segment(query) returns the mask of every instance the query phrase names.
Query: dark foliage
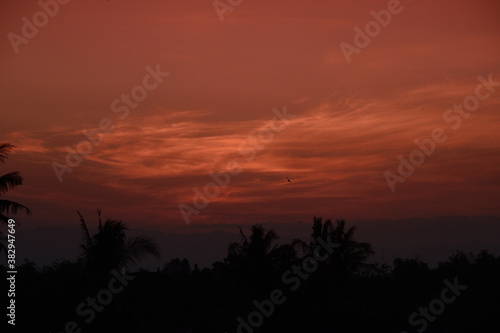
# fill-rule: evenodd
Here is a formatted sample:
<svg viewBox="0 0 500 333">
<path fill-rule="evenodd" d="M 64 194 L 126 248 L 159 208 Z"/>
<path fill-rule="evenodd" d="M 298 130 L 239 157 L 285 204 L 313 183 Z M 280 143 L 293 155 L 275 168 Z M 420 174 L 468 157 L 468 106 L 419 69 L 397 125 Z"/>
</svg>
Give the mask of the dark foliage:
<svg viewBox="0 0 500 333">
<path fill-rule="evenodd" d="M 229 245 L 227 257 L 210 268 L 200 269 L 196 266 L 192 267 L 186 259 L 173 259 L 155 272 L 139 271 L 122 291 L 114 295 L 111 304 L 105 306 L 89 324 L 84 321 L 89 316 L 79 316 L 75 308 L 89 297 L 94 297 L 110 286 L 107 279 L 89 295 L 85 287 L 85 261 L 58 261 L 49 267 L 37 268 L 29 260 L 18 268 L 18 328 L 20 332 L 63 332 L 67 322 L 74 321 L 83 332 L 237 332 L 240 317 L 244 322 L 258 318 L 256 302 L 263 306 L 262 324 L 256 328 L 239 330 L 238 332 L 367 332 L 416 332 L 424 327 L 420 308 L 435 308 L 428 311 L 432 320 L 425 321 L 425 332 L 499 332 L 500 324 L 500 258 L 484 251 L 477 254 L 456 253 L 433 269 L 417 258 L 395 260 L 392 267 L 366 262 L 373 253 L 371 245 L 354 240 L 354 228 L 347 229 L 344 221 L 333 222 L 314 218 L 312 237 L 306 241 L 295 241 L 291 244 L 277 244 L 278 236 L 271 230 L 265 230 L 260 224 L 252 227 L 250 236 L 241 231 L 241 240 Z M 316 255 L 325 255 L 325 260 L 314 263 L 315 249 L 330 240 L 340 245 L 327 255 L 323 247 Z M 443 291 L 449 283 L 467 286 L 455 296 L 449 289 L 444 294 L 449 303 L 443 302 Z M 269 301 L 276 290 L 282 291 L 279 304 L 274 304 L 272 312 Z M 412 326 L 409 320 L 413 313 L 417 313 Z M 123 231 L 122 225 L 115 226 Z"/>
</svg>

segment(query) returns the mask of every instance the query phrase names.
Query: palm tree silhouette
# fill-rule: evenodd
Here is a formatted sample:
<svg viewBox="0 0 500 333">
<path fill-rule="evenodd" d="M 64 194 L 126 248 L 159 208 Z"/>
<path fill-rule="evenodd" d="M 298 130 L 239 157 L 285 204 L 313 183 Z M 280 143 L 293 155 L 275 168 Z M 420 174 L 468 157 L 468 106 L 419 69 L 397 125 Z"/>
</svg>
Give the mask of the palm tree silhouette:
<svg viewBox="0 0 500 333">
<path fill-rule="evenodd" d="M 0 220 L 5 223 L 9 220 L 7 215 L 12 214 L 16 214 L 19 209 L 24 210 L 28 215 L 31 214 L 30 209 L 23 205 L 9 200 L 0 199 Z M 0 197 L 10 190 L 20 185 L 22 185 L 23 179 L 19 172 L 10 172 L 0 177 Z M 0 164 L 5 164 L 8 154 L 14 147 L 12 144 L 4 143 L 0 145 Z"/>
<path fill-rule="evenodd" d="M 242 239 L 240 243 L 233 243 L 229 245 L 229 257 L 244 257 L 250 262 L 258 262 L 266 258 L 277 246 L 272 247 L 272 243 L 279 238 L 273 229 L 266 232 L 261 224 L 252 225 L 250 239 L 246 236 L 240 226 L 239 228 Z"/>
<path fill-rule="evenodd" d="M 83 242 L 80 246 L 81 250 L 81 254 L 80 258 L 83 262 L 83 273 L 87 289 L 87 293 L 92 293 L 96 290 L 105 286 L 110 274 L 114 270 L 119 270 L 127 268 L 131 264 L 137 264 L 144 256 L 152 254 L 156 257 L 160 256 L 158 246 L 151 238 L 143 236 L 129 238 L 126 234 L 128 229 L 123 222 L 115 220 L 108 219 L 103 223 L 101 219 L 101 209 L 97 210 L 99 223 L 97 233 L 93 235 L 90 234 L 86 222 L 78 210 L 80 218 L 80 226 L 83 232 Z M 110 309 L 107 315 L 102 316 L 96 321 L 103 325 L 110 325 L 123 331 L 134 331 L 136 323 L 131 305 L 118 298 L 110 305 Z"/>
<path fill-rule="evenodd" d="M 28 215 L 32 213 L 29 208 L 16 202 L 0 199 L 0 222 L 7 223 L 9 219 L 8 215 L 12 214 L 16 214 L 19 209 L 24 210 Z M 23 179 L 19 172 L 10 172 L 0 177 L 0 197 L 10 190 L 22 184 Z M 6 160 L 10 151 L 14 146 L 8 143 L 0 144 L 0 164 L 5 164 L 5 160 Z M 0 253 L 4 251 L 7 255 L 7 237 L 4 233 L 0 231 Z"/>
<path fill-rule="evenodd" d="M 323 225 L 321 217 L 317 217 L 313 216 L 313 229 L 312 238 L 313 238 L 308 247 L 309 251 L 313 251 L 319 244 L 318 237 L 324 241 L 330 241 L 339 245 L 334 251 L 327 262 L 337 270 L 344 270 L 353 273 L 358 272 L 364 265 L 364 261 L 374 254 L 371 244 L 358 242 L 354 240 L 354 234 L 356 229 L 355 225 L 347 230 L 346 229 L 344 220 L 336 220 L 336 226 L 333 225 L 331 220 L 326 220 Z"/>
<path fill-rule="evenodd" d="M 256 224 L 251 227 L 251 234 L 248 238 L 240 227 L 241 242 L 230 243 L 228 249 L 228 255 L 226 260 L 226 268 L 233 273 L 231 280 L 232 288 L 234 292 L 242 292 L 245 294 L 254 296 L 263 292 L 271 277 L 276 267 L 275 262 L 276 257 L 280 252 L 277 244 L 272 244 L 279 238 L 273 229 L 266 231 L 261 224 Z"/>
<path fill-rule="evenodd" d="M 327 253 L 328 257 L 323 261 L 318 263 L 318 269 L 311 278 L 309 291 L 302 301 L 312 304 L 307 310 L 309 316 L 317 318 L 311 325 L 319 325 L 327 328 L 332 313 L 340 313 L 342 306 L 351 302 L 352 295 L 355 290 L 354 285 L 356 274 L 360 273 L 365 266 L 364 261 L 374 253 L 370 244 L 354 241 L 355 226 L 346 230 L 345 220 L 336 220 L 335 226 L 330 219 L 323 222 L 323 218 L 313 216 L 312 239 L 309 243 L 302 246 L 309 256 L 314 256 L 316 249 L 322 249 L 324 244 L 337 244 L 328 252 L 321 251 L 318 253 Z"/>
<path fill-rule="evenodd" d="M 123 222 L 109 219 L 102 223 L 101 216 L 101 210 L 97 210 L 99 221 L 98 232 L 91 236 L 86 223 L 82 215 L 78 212 L 80 219 L 80 226 L 83 232 L 83 242 L 80 247 L 82 251 L 80 258 L 84 260 L 84 275 L 92 279 L 101 276 L 107 276 L 113 269 L 118 270 L 126 268 L 131 264 L 136 264 L 146 255 L 160 256 L 158 246 L 150 237 L 141 236 L 129 238 L 125 235 L 128 229 Z"/>
</svg>

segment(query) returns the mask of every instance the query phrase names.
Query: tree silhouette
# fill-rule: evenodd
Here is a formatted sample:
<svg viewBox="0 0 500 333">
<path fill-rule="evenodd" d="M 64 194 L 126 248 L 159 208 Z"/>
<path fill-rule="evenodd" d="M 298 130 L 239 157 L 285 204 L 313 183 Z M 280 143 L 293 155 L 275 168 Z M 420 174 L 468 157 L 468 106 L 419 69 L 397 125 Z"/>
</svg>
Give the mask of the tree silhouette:
<svg viewBox="0 0 500 333">
<path fill-rule="evenodd" d="M 80 226 L 83 232 L 83 242 L 80 247 L 82 251 L 80 258 L 84 260 L 84 273 L 87 277 L 94 278 L 100 276 L 105 276 L 114 269 L 118 270 L 123 268 L 127 268 L 130 264 L 136 264 L 146 255 L 160 256 L 157 244 L 151 238 L 142 236 L 129 238 L 125 235 L 128 229 L 123 222 L 109 219 L 102 223 L 101 216 L 101 210 L 97 210 L 99 219 L 98 232 L 91 236 L 86 223 L 82 215 L 78 212 L 80 219 Z"/>
<path fill-rule="evenodd" d="M 312 228 L 311 239 L 308 244 L 302 243 L 306 257 L 314 257 L 316 253 L 327 253 L 328 257 L 318 263 L 318 269 L 308 278 L 308 282 L 302 291 L 299 291 L 299 298 L 295 305 L 297 312 L 305 313 L 305 319 L 301 324 L 305 327 L 328 327 L 333 322 L 344 320 L 352 314 L 352 308 L 346 308 L 346 305 L 358 304 L 362 305 L 366 301 L 361 297 L 355 295 L 355 286 L 365 265 L 365 261 L 374 253 L 369 243 L 358 242 L 354 238 L 356 227 L 346 229 L 345 220 L 337 220 L 335 226 L 330 219 L 323 222 L 323 218 L 314 216 Z M 330 248 L 330 253 L 322 250 L 326 244 L 335 244 L 335 248 Z M 310 304 L 307 308 L 301 308 L 303 303 Z M 342 331 L 339 325 L 338 330 Z"/>
<path fill-rule="evenodd" d="M 249 235 L 240 230 L 241 240 L 230 245 L 227 258 L 222 262 L 201 270 L 196 265 L 192 271 L 187 259 L 171 259 L 160 273 L 143 271 L 125 274 L 135 277 L 133 282 L 113 296 L 113 301 L 97 311 L 95 319 L 89 323 L 79 322 L 83 332 L 311 332 L 315 333 L 334 332 L 386 332 L 417 331 L 424 326 L 411 327 L 417 320 L 421 323 L 427 314 L 437 319 L 427 321 L 428 332 L 499 332 L 500 257 L 483 251 L 476 255 L 458 251 L 433 269 L 418 258 L 395 259 L 393 270 L 382 269 L 376 274 L 358 274 L 365 261 L 372 252 L 370 247 L 354 240 L 355 229 L 346 227 L 343 221 L 331 222 L 315 217 L 313 221 L 313 240 L 306 243 L 299 259 L 293 244 L 275 244 L 278 238 L 274 231 L 264 229 L 261 224 L 253 226 Z M 104 276 L 104 283 L 89 291 L 80 275 L 81 263 L 63 260 L 41 269 L 28 261 L 18 267 L 20 287 L 16 297 L 23 306 L 18 308 L 19 315 L 33 320 L 19 322 L 20 331 L 54 331 L 75 316 L 75 307 L 84 300 L 95 299 L 106 295 L 101 290 L 109 287 L 110 276 Z M 120 260 L 120 255 L 102 255 L 108 252 L 127 252 L 123 250 L 112 251 L 108 248 L 122 248 L 127 242 L 126 227 L 117 221 L 101 222 L 99 210 L 99 231 L 92 235 L 81 217 L 82 228 L 88 256 L 82 259 L 100 263 L 101 258 L 113 258 L 116 268 L 125 267 L 127 260 Z M 324 259 L 311 266 L 315 246 L 324 244 L 320 256 Z M 272 305 L 271 291 L 282 291 L 284 303 Z M 290 277 L 300 281 L 300 288 L 292 289 Z M 43 299 L 47 306 L 39 307 L 32 299 Z M 443 306 L 435 306 L 440 298 L 447 310 L 436 312 Z M 6 275 L 7 267 L 0 265 L 0 275 Z M 338 247 L 326 247 L 325 243 L 338 242 Z M 284 272 L 292 272 L 284 281 Z M 98 246 L 103 242 L 110 247 Z"/>
<path fill-rule="evenodd" d="M 309 245 L 308 248 L 311 253 L 319 244 L 317 239 L 321 239 L 325 242 L 329 241 L 339 245 L 335 250 L 327 262 L 337 270 L 343 270 L 352 273 L 358 273 L 361 268 L 365 265 L 364 263 L 368 258 L 374 254 L 371 244 L 362 242 L 355 241 L 354 236 L 357 227 L 353 226 L 346 231 L 345 220 L 337 220 L 334 227 L 331 220 L 326 220 L 323 224 L 321 217 L 313 216 L 313 227 L 312 240 Z"/>
<path fill-rule="evenodd" d="M 80 226 L 83 232 L 83 242 L 80 246 L 81 250 L 80 260 L 83 261 L 83 273 L 88 295 L 94 293 L 97 289 L 105 287 L 109 278 L 110 272 L 124 268 L 128 268 L 130 264 L 138 264 L 142 258 L 147 255 L 160 256 L 158 246 L 151 238 L 143 236 L 133 237 L 127 237 L 126 233 L 128 229 L 123 222 L 115 220 L 108 219 L 103 223 L 101 219 L 101 210 L 98 208 L 98 232 L 92 236 L 83 217 L 78 211 L 80 218 Z M 123 301 L 118 297 L 116 301 L 109 305 L 108 312 L 104 313 L 91 324 L 97 327 L 103 327 L 108 332 L 111 328 L 118 329 L 123 332 L 136 332 L 136 320 L 131 305 Z"/>
<path fill-rule="evenodd" d="M 280 251 L 278 245 L 273 243 L 280 239 L 273 229 L 266 231 L 261 224 L 256 224 L 251 227 L 251 236 L 246 236 L 240 226 L 240 229 L 241 241 L 232 243 L 228 246 L 228 255 L 222 267 L 226 272 L 226 276 L 234 291 L 238 293 L 240 292 L 249 297 L 253 295 L 263 293 L 272 278 L 273 274 L 276 270 L 276 256 Z"/>
<path fill-rule="evenodd" d="M 261 224 L 252 225 L 250 239 L 246 236 L 240 227 L 240 234 L 242 238 L 240 243 L 233 243 L 229 245 L 229 258 L 245 258 L 248 262 L 255 263 L 265 260 L 276 247 L 277 246 L 272 247 L 272 243 L 279 238 L 273 229 L 266 232 Z"/>
<path fill-rule="evenodd" d="M 393 264 L 394 268 L 392 273 L 395 278 L 399 280 L 406 281 L 414 281 L 422 278 L 426 274 L 430 271 L 428 265 L 424 262 L 420 260 L 418 256 L 414 258 L 408 259 L 396 258 L 393 260 Z"/>
<path fill-rule="evenodd" d="M 32 213 L 29 208 L 16 202 L 11 201 L 3 199 L 0 199 L 0 222 L 7 223 L 9 218 L 8 215 L 12 214 L 16 214 L 18 210 L 24 210 L 28 215 Z M 19 172 L 10 172 L 0 177 L 0 197 L 10 190 L 22 184 L 23 179 Z M 5 164 L 8 154 L 14 146 L 8 143 L 0 144 L 0 164 Z M 4 233 L 0 231 L 0 252 L 4 251 L 7 255 L 7 237 Z"/>
<path fill-rule="evenodd" d="M 11 201 L 3 199 L 0 199 L 0 220 L 5 224 L 8 220 L 8 214 L 16 214 L 18 210 L 24 210 L 28 215 L 31 214 L 30 209 L 23 205 L 16 202 Z M 23 179 L 19 172 L 11 172 L 0 176 L 0 197 L 10 190 L 20 185 L 22 185 Z M 5 164 L 8 154 L 14 147 L 12 144 L 4 143 L 0 145 L 0 164 Z"/>
</svg>

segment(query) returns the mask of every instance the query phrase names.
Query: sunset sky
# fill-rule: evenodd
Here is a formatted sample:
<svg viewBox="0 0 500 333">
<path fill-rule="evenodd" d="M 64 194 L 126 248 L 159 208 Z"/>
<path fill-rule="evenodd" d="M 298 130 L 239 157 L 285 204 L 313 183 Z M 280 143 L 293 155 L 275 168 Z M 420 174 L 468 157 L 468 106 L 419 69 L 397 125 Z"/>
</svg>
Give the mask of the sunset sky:
<svg viewBox="0 0 500 333">
<path fill-rule="evenodd" d="M 495 0 L 467 1 L 402 0 L 389 23 L 372 33 L 369 44 L 352 54 L 348 63 L 339 45 L 344 42 L 355 47 L 355 26 L 365 31 L 365 24 L 375 20 L 371 13 L 386 10 L 392 1 L 245 1 L 219 16 L 211 1 L 109 0 L 68 1 L 33 35 L 21 43 L 23 26 L 42 10 L 38 1 L 0 0 L 0 35 L 4 37 L 0 51 L 0 142 L 10 142 L 16 146 L 0 172 L 21 171 L 25 183 L 4 197 L 32 208 L 33 216 L 18 215 L 16 219 L 29 225 L 78 226 L 77 209 L 94 222 L 96 208 L 102 208 L 104 216 L 125 221 L 128 225 L 163 230 L 206 224 L 310 221 L 313 215 L 350 220 L 389 219 L 444 216 L 500 216 L 500 3 Z M 387 171 L 397 175 L 401 154 L 407 161 L 411 152 L 419 147 L 413 141 L 430 139 L 435 128 L 441 128 L 447 140 L 435 144 L 435 151 L 403 182 L 396 182 L 394 193 L 383 175 Z M 180 204 L 193 206 L 194 187 L 203 192 L 204 186 L 213 181 L 209 173 L 226 171 L 229 161 L 236 161 L 241 169 L 197 215 L 192 215 L 188 226 L 179 209 Z M 82 132 L 97 130 L 105 118 L 114 131 L 103 133 L 99 144 L 59 181 L 52 163 L 66 164 L 67 146 L 74 150 L 86 138 Z M 451 111 L 448 116 L 462 121 L 445 121 L 447 110 L 476 94 L 478 89 L 484 97 L 466 119 Z M 273 133 L 250 160 L 238 147 L 248 148 L 248 138 Z M 132 109 L 119 99 L 134 91 L 138 96 L 146 90 L 147 96 Z M 284 109 L 293 117 L 286 123 L 275 121 L 277 131 L 264 132 L 271 120 Z M 477 88 L 481 77 L 495 83 L 488 87 Z M 158 68 L 161 74 L 156 81 L 150 73 Z M 145 82 L 152 90 L 140 88 Z"/>
</svg>

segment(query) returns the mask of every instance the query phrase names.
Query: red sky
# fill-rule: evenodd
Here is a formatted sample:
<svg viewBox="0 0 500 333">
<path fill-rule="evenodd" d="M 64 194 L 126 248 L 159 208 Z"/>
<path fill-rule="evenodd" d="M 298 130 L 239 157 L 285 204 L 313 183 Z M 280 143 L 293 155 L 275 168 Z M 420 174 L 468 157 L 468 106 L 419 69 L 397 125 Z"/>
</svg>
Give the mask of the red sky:
<svg viewBox="0 0 500 333">
<path fill-rule="evenodd" d="M 32 217 L 17 216 L 30 224 L 74 225 L 77 221 L 76 209 L 93 219 L 95 208 L 102 208 L 105 216 L 153 228 L 185 226 L 178 204 L 192 205 L 193 187 L 201 190 L 211 179 L 208 173 L 224 171 L 229 160 L 237 160 L 242 169 L 198 215 L 191 215 L 191 224 L 280 222 L 309 221 L 313 215 L 350 220 L 469 215 L 500 215 L 500 85 L 455 129 L 442 118 L 446 111 L 475 93 L 479 75 L 500 83 L 500 5 L 497 0 L 471 1 L 401 1 L 399 14 L 393 14 L 387 26 L 347 62 L 338 44 L 344 42 L 354 46 L 355 28 L 374 20 L 370 12 L 387 9 L 388 1 L 244 1 L 220 20 L 211 1 L 152 1 L 110 0 L 69 1 L 34 36 L 18 46 L 17 54 L 8 36 L 11 32 L 21 36 L 24 16 L 31 20 L 41 8 L 37 1 L 0 1 L 0 35 L 4 36 L 0 53 L 0 134 L 0 141 L 17 145 L 2 171 L 20 170 L 26 182 L 5 196 L 33 209 Z M 387 170 L 397 175 L 400 155 L 406 157 L 417 147 L 414 141 L 430 138 L 434 128 L 442 128 L 447 137 L 403 183 L 397 183 L 393 193 L 383 175 Z M 115 131 L 103 134 L 102 142 L 59 182 L 51 164 L 55 161 L 65 165 L 66 145 L 74 149 L 84 138 L 82 130 L 93 131 L 105 117 L 111 119 Z M 148 67 L 157 67 L 170 74 L 124 119 L 110 109 L 113 101 L 142 83 Z M 250 136 L 257 135 L 283 106 L 295 117 L 248 162 L 237 149 Z"/>
</svg>

